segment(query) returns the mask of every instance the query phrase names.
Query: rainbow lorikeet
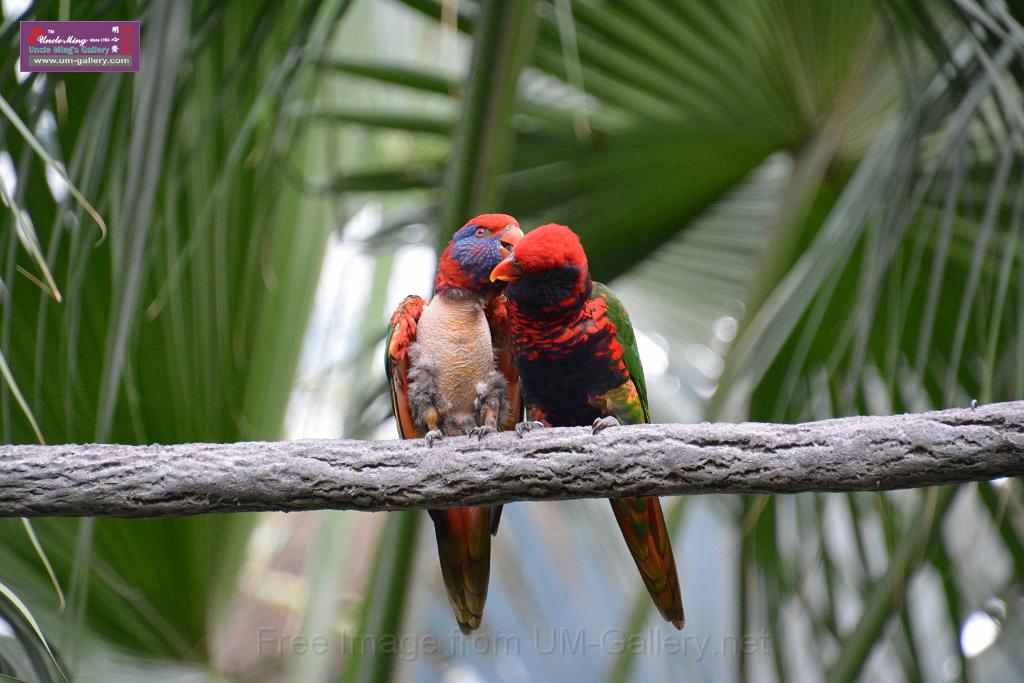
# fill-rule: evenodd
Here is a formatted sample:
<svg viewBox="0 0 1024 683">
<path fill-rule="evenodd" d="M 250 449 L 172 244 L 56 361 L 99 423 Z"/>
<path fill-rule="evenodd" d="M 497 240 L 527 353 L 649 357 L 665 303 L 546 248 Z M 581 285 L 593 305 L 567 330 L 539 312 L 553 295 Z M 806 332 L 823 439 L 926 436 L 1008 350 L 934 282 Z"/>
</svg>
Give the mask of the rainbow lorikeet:
<svg viewBox="0 0 1024 683">
<path fill-rule="evenodd" d="M 591 426 L 595 432 L 614 425 L 650 422 L 645 382 L 634 333 L 624 306 L 607 287 L 590 279 L 585 252 L 577 235 L 565 226 L 550 224 L 532 230 L 516 243 L 511 255 L 496 266 L 490 279 L 507 282 L 505 296 L 528 421 L 516 426 L 518 432 L 537 426 Z M 681 630 L 685 620 L 674 558 L 658 498 L 621 498 L 610 500 L 616 520 L 648 590 L 663 617 Z"/>
<path fill-rule="evenodd" d="M 471 434 L 481 438 L 489 432 L 512 429 L 523 414 L 518 375 L 511 350 L 510 331 L 500 284 L 493 284 L 488 275 L 523 234 L 515 218 L 504 214 L 487 214 L 476 217 L 456 232 L 440 258 L 431 301 L 410 295 L 401 302 L 391 318 L 386 344 L 386 368 L 398 430 L 402 438 L 425 438 L 430 445 L 446 436 Z M 497 532 L 501 506 L 456 508 L 428 511 L 434 523 L 443 579 L 460 629 L 465 633 L 479 626 L 488 587 L 491 535 Z"/>
</svg>

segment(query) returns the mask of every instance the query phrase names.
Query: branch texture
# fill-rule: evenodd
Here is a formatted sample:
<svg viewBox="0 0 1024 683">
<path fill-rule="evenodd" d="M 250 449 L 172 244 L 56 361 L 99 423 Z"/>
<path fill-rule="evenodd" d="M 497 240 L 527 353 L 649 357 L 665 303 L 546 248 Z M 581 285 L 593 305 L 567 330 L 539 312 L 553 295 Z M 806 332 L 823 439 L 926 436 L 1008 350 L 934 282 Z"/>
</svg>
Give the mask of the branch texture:
<svg viewBox="0 0 1024 683">
<path fill-rule="evenodd" d="M 423 441 L 305 440 L 301 441 L 137 446 L 111 445 L 0 446 L 0 516 L 99 516 L 156 517 L 242 511 L 345 509 L 376 511 L 594 497 L 723 493 L 780 493 L 898 489 L 1024 475 L 1024 405 L 1023 401 L 911 415 L 845 418 L 796 425 L 745 423 L 639 425 L 611 428 L 592 436 L 588 427 L 537 430 L 520 439 L 513 433 L 492 434 L 479 441 L 465 437 L 449 438 L 429 449 Z"/>
</svg>

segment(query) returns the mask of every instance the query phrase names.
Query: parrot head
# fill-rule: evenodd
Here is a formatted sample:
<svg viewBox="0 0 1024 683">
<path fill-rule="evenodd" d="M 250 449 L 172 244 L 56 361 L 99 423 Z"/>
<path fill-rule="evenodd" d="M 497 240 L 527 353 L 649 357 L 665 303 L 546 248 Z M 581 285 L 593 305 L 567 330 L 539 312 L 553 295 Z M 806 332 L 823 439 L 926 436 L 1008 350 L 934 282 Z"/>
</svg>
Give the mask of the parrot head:
<svg viewBox="0 0 1024 683">
<path fill-rule="evenodd" d="M 506 214 L 483 214 L 472 219 L 455 233 L 441 257 L 435 282 L 435 290 L 439 293 L 456 289 L 478 292 L 497 291 L 503 283 L 493 281 L 488 277 L 496 265 L 509 255 L 512 247 L 524 236 L 516 219 Z"/>
<path fill-rule="evenodd" d="M 578 236 L 565 225 L 547 224 L 531 231 L 515 244 L 511 254 L 500 262 L 490 274 L 491 281 L 507 283 L 505 296 L 523 305 L 552 312 L 577 307 L 590 295 L 592 287 L 588 269 L 587 258 Z"/>
</svg>

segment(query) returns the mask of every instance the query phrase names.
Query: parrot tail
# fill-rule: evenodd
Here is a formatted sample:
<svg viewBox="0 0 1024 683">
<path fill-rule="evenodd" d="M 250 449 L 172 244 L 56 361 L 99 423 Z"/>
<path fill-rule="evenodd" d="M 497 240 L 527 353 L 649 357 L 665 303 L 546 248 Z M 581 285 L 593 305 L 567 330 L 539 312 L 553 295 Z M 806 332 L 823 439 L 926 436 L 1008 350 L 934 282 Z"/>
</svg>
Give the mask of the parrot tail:
<svg viewBox="0 0 1024 683">
<path fill-rule="evenodd" d="M 454 614 L 461 630 L 465 635 L 480 625 L 488 586 L 491 543 L 491 509 L 484 507 L 464 507 L 428 511 L 434 523 L 443 579 Z"/>
<path fill-rule="evenodd" d="M 682 630 L 685 620 L 675 562 L 659 499 L 654 497 L 644 498 L 622 498 L 610 500 L 616 520 L 648 590 L 661 615 L 678 629 Z"/>
</svg>

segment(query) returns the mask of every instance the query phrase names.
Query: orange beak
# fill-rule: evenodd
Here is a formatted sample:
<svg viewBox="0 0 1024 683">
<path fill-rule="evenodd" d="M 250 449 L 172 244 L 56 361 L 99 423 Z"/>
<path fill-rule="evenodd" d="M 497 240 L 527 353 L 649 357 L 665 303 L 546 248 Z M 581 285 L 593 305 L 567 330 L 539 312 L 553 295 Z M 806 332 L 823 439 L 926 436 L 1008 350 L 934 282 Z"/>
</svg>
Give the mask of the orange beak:
<svg viewBox="0 0 1024 683">
<path fill-rule="evenodd" d="M 490 277 L 491 281 L 515 282 L 522 277 L 523 272 L 519 265 L 511 255 L 499 263 L 491 272 Z"/>
<path fill-rule="evenodd" d="M 504 229 L 500 236 L 500 240 L 502 247 L 501 253 L 503 257 L 507 257 L 511 249 L 524 235 L 523 231 L 519 227 L 510 225 Z"/>
</svg>

